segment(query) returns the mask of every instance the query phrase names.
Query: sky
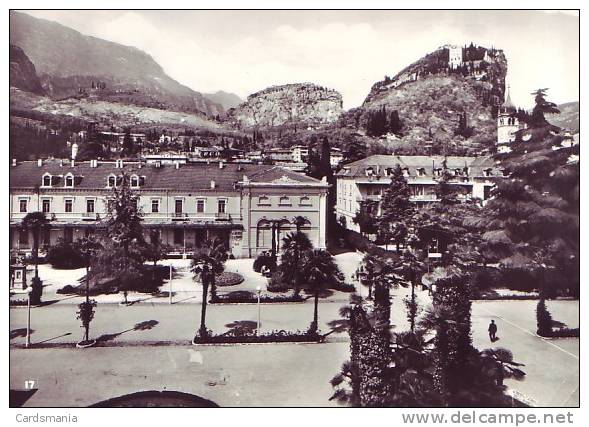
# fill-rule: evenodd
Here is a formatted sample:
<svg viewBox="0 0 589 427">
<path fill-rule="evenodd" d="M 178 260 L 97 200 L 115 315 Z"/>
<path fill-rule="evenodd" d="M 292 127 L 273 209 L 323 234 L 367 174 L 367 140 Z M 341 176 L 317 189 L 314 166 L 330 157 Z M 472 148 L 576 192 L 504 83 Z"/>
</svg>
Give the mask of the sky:
<svg viewBox="0 0 589 427">
<path fill-rule="evenodd" d="M 235 93 L 244 99 L 250 94 L 268 86 L 309 81 L 341 92 L 346 109 L 361 105 L 373 84 L 388 75 L 392 76 L 409 64 L 445 44 L 474 44 L 503 49 L 507 57 L 509 69 L 507 78 L 514 104 L 529 109 L 533 103 L 532 90 L 547 87 L 549 99 L 558 103 L 577 101 L 579 97 L 579 18 L 575 11 L 342 11 L 131 11 L 100 11 L 45 10 L 25 12 L 34 16 L 55 21 L 88 35 L 139 48 L 152 56 L 171 77 L 197 91 L 209 93 L 221 90 Z"/>
</svg>

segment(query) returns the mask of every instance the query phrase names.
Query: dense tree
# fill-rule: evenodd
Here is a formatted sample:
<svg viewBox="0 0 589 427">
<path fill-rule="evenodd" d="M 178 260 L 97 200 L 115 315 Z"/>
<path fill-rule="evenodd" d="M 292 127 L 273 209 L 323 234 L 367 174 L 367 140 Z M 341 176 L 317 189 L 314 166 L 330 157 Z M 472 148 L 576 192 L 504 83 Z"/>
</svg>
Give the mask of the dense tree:
<svg viewBox="0 0 589 427">
<path fill-rule="evenodd" d="M 139 195 L 130 188 L 128 175 L 123 174 L 120 179 L 120 185 L 113 187 L 111 194 L 107 197 L 106 238 L 103 243 L 103 247 L 98 251 L 92 263 L 91 276 L 96 280 L 114 280 L 118 289 L 123 291 L 124 303 L 127 304 L 127 297 L 128 291 L 136 289 L 142 282 L 144 270 L 143 265 L 146 244 L 143 237 L 142 214 L 138 207 Z"/>
<path fill-rule="evenodd" d="M 560 111 L 555 103 L 546 100 L 546 92 L 549 88 L 541 88 L 531 93 L 535 99 L 535 105 L 532 112 L 530 120 L 530 125 L 534 127 L 540 127 L 549 125 L 545 118 L 545 114 L 556 114 L 560 113 Z"/>
<path fill-rule="evenodd" d="M 446 404 L 451 404 L 453 398 L 464 386 L 464 376 L 463 372 L 469 356 L 473 350 L 472 346 L 470 317 L 471 303 L 467 277 L 463 275 L 456 275 L 436 282 L 437 289 L 433 297 L 433 308 L 428 311 L 422 322 L 423 327 L 434 329 L 436 334 L 434 341 L 434 385 Z"/>
<path fill-rule="evenodd" d="M 360 228 L 360 232 L 363 234 L 375 234 L 377 231 L 377 220 L 376 213 L 377 215 L 378 202 L 373 200 L 364 200 L 359 203 L 360 206 L 353 219 L 354 224 L 357 224 Z"/>
<path fill-rule="evenodd" d="M 381 215 L 378 221 L 379 233 L 387 244 L 390 242 L 396 243 L 398 249 L 400 244 L 405 240 L 408 232 L 408 224 L 415 212 L 414 204 L 410 200 L 411 191 L 402 171 L 401 167 L 398 165 L 391 170 L 390 176 L 391 182 L 383 194 L 381 204 Z"/>
<path fill-rule="evenodd" d="M 133 140 L 130 133 L 130 129 L 126 128 L 124 133 L 123 142 L 123 154 L 127 155 L 128 156 L 133 155 L 135 152 L 135 148 Z"/>
<path fill-rule="evenodd" d="M 497 156 L 508 175 L 508 179 L 499 179 L 485 210 L 486 231 L 483 236 L 488 247 L 493 251 L 504 269 L 517 269 L 533 273 L 540 278 L 538 288 L 549 297 L 555 295 L 558 288 L 567 293 L 577 295 L 579 283 L 579 177 L 580 171 L 578 159 L 579 146 L 562 145 L 564 138 L 551 126 L 535 125 L 522 131 L 525 141 L 511 143 L 511 152 Z M 540 115 L 551 109 L 551 104 L 544 99 L 544 89 L 537 91 L 535 124 L 540 122 Z M 544 277 L 550 280 L 545 284 Z"/>
<path fill-rule="evenodd" d="M 547 337 L 551 337 L 552 330 L 553 320 L 551 315 L 546 306 L 544 298 L 541 298 L 538 303 L 536 308 L 537 328 L 537 334 L 541 336 Z"/>
<path fill-rule="evenodd" d="M 366 143 L 362 140 L 355 139 L 349 143 L 347 150 L 344 153 L 344 157 L 343 164 L 350 163 L 367 157 L 367 148 Z"/>
</svg>

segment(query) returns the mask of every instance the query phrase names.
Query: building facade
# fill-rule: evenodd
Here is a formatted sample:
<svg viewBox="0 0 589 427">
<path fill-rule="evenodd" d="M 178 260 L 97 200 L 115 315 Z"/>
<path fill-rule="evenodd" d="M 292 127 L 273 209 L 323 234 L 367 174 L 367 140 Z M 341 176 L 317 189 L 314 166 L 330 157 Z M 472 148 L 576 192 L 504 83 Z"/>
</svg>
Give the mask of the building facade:
<svg viewBox="0 0 589 427">
<path fill-rule="evenodd" d="M 277 166 L 225 163 L 221 162 L 176 164 L 114 161 L 110 162 L 80 162 L 57 160 L 13 162 L 10 172 L 10 244 L 12 249 L 23 252 L 30 251 L 33 239 L 30 231 L 22 227 L 22 220 L 29 212 L 42 211 L 50 221 L 49 226 L 40 234 L 40 247 L 47 248 L 62 239 L 70 242 L 93 233 L 103 233 L 107 216 L 107 200 L 114 188 L 121 185 L 123 174 L 128 177 L 131 189 L 139 194 L 139 207 L 142 213 L 145 237 L 148 241 L 152 232 L 157 229 L 163 243 L 170 245 L 173 252 L 190 254 L 205 239 L 215 237 L 221 239 L 234 257 L 251 257 L 271 249 L 273 237 L 278 245 L 286 233 L 295 230 L 294 218 L 299 216 L 305 219 L 301 230 L 306 233 L 317 248 L 325 248 L 325 232 L 327 183 Z"/>
<path fill-rule="evenodd" d="M 439 201 L 435 191 L 446 169 L 451 175 L 450 184 L 459 190 L 459 197 L 468 198 L 477 198 L 483 201 L 487 200 L 495 179 L 503 176 L 503 172 L 496 165 L 492 157 L 414 156 L 374 155 L 346 165 L 337 173 L 337 189 L 336 216 L 348 229 L 359 231 L 359 226 L 353 221 L 363 201 L 375 201 L 376 216 L 380 214 L 380 202 L 383 195 L 391 181 L 389 177 L 393 169 L 397 166 L 401 167 L 411 190 L 411 200 L 419 207 Z"/>
</svg>

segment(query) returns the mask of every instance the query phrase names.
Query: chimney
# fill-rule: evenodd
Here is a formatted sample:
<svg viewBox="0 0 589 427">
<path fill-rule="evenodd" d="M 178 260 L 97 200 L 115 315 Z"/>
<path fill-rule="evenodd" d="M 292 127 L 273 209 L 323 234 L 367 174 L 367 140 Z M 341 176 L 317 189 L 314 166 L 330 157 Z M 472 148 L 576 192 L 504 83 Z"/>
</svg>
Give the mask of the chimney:
<svg viewBox="0 0 589 427">
<path fill-rule="evenodd" d="M 43 161 L 42 159 L 38 159 L 37 161 L 37 165 L 38 167 L 42 167 L 43 165 Z"/>
<path fill-rule="evenodd" d="M 219 164 L 219 169 L 223 169 L 224 165 L 223 161 L 220 161 Z"/>
<path fill-rule="evenodd" d="M 242 181 L 246 184 L 249 183 L 249 179 L 248 179 L 247 175 L 244 174 L 243 177 Z"/>
<path fill-rule="evenodd" d="M 175 169 L 179 169 L 180 167 L 180 162 L 176 161 L 175 164 Z"/>
<path fill-rule="evenodd" d="M 73 159 L 71 159 L 71 167 L 75 167 L 75 160 Z"/>
<path fill-rule="evenodd" d="M 17 161 L 14 157 L 12 160 L 12 166 L 16 166 L 17 165 Z"/>
<path fill-rule="evenodd" d="M 59 166 L 62 167 L 63 167 L 63 159 L 60 159 Z"/>
<path fill-rule="evenodd" d="M 211 180 L 210 183 L 210 187 L 211 189 L 215 189 L 216 185 L 215 181 L 213 180 Z"/>
</svg>

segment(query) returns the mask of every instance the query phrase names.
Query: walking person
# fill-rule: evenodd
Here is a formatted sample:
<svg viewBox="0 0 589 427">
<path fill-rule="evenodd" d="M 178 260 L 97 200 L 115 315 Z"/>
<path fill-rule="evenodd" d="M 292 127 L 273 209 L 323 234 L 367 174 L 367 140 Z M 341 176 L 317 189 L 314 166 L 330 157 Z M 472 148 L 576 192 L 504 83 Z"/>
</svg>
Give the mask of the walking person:
<svg viewBox="0 0 589 427">
<path fill-rule="evenodd" d="M 491 342 L 495 342 L 497 338 L 496 337 L 497 330 L 497 326 L 494 321 L 495 320 L 491 320 L 491 323 L 489 324 L 488 331 Z"/>
</svg>

